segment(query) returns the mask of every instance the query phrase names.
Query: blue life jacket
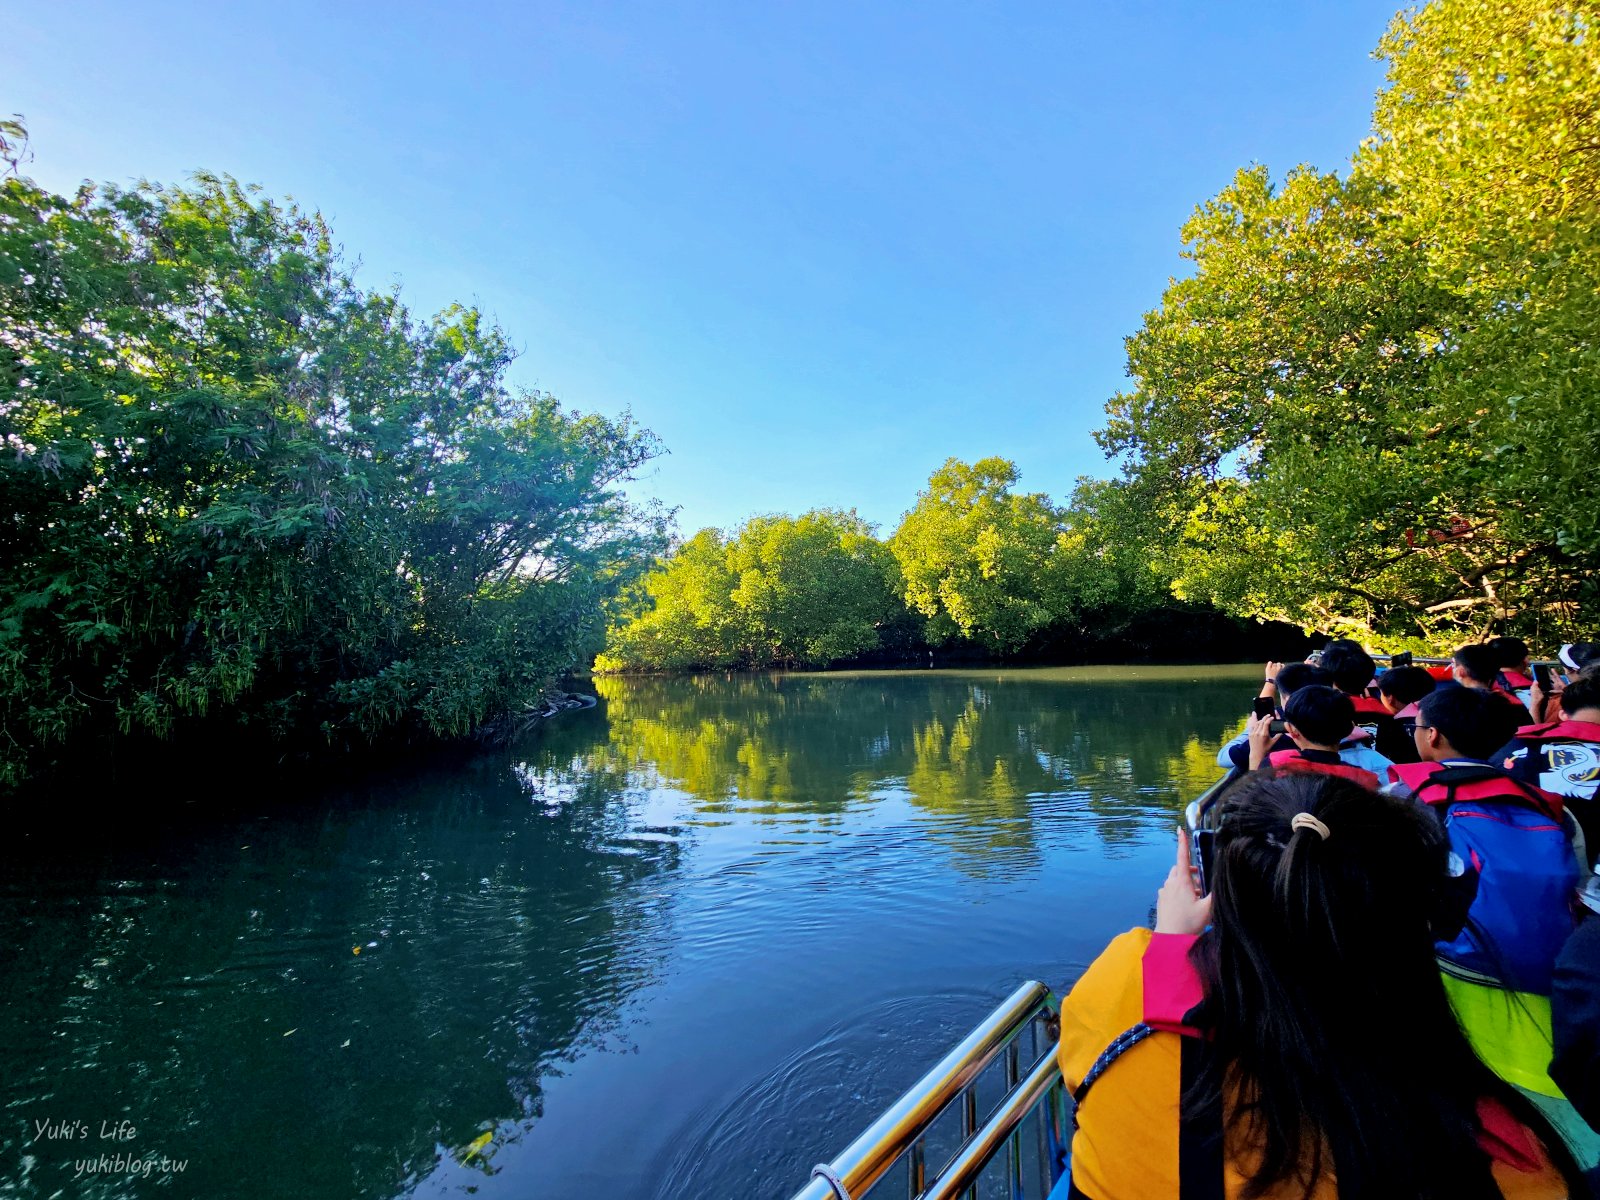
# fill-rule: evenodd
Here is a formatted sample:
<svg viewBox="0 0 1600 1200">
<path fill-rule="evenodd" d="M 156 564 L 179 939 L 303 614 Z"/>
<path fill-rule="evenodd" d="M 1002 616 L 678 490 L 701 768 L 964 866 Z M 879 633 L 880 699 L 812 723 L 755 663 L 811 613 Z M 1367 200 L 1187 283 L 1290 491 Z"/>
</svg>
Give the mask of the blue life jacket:
<svg viewBox="0 0 1600 1200">
<path fill-rule="evenodd" d="M 1438 942 L 1436 949 L 1447 969 L 1466 978 L 1494 982 L 1513 990 L 1550 996 L 1555 959 L 1575 925 L 1572 902 L 1579 879 L 1579 865 L 1565 822 L 1560 798 L 1523 783 L 1493 766 L 1422 763 L 1398 765 L 1389 772 L 1440 815 L 1452 850 L 1461 861 L 1471 900 L 1462 929 L 1452 938 Z"/>
</svg>

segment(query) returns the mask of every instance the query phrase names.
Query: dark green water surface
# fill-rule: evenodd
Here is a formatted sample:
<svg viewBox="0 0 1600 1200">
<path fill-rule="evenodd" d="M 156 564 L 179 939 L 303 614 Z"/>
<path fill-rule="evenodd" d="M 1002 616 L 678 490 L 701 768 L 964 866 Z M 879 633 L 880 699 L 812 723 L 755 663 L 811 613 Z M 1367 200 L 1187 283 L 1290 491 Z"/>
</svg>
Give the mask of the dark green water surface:
<svg viewBox="0 0 1600 1200">
<path fill-rule="evenodd" d="M 566 715 L 508 749 L 311 794 L 277 795 L 258 780 L 220 779 L 162 820 L 97 826 L 93 815 L 139 796 L 63 797 L 48 829 L 14 837 L 0 854 L 0 1197 L 240 1197 L 583 1197 L 783 1200 L 1021 980 L 1071 981 L 1114 933 L 1143 922 L 1169 863 L 1181 804 L 1214 777 L 1217 745 L 1240 727 L 1258 676 L 1254 666 L 889 672 L 595 681 L 600 707 Z"/>
</svg>

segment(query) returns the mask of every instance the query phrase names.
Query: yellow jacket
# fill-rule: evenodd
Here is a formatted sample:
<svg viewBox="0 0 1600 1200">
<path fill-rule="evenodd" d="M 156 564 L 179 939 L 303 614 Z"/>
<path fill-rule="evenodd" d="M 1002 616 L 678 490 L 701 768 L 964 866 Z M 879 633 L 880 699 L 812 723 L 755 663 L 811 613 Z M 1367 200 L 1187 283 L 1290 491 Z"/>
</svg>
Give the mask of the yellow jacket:
<svg viewBox="0 0 1600 1200">
<path fill-rule="evenodd" d="M 1122 1053 L 1093 1084 L 1078 1113 L 1078 1128 L 1072 1141 L 1072 1171 L 1076 1192 L 1089 1200 L 1153 1200 L 1179 1196 L 1179 1161 L 1181 1050 L 1184 1034 L 1156 1031 Z M 1095 1061 L 1117 1037 L 1145 1020 L 1143 961 L 1153 936 L 1149 930 L 1137 929 L 1116 937 L 1085 973 L 1062 1003 L 1058 1056 L 1068 1091 L 1075 1091 Z M 1531 1133 L 1522 1144 L 1503 1154 L 1492 1148 L 1494 1176 L 1507 1200 L 1566 1200 L 1569 1190 Z M 1236 1161 L 1241 1157 L 1232 1146 L 1223 1170 L 1225 1195 L 1231 1200 L 1242 1192 L 1245 1178 Z M 1312 1200 L 1337 1200 L 1337 1187 L 1330 1175 L 1323 1174 Z M 1300 1200 L 1301 1189 L 1292 1186 L 1276 1189 L 1269 1200 Z"/>
</svg>

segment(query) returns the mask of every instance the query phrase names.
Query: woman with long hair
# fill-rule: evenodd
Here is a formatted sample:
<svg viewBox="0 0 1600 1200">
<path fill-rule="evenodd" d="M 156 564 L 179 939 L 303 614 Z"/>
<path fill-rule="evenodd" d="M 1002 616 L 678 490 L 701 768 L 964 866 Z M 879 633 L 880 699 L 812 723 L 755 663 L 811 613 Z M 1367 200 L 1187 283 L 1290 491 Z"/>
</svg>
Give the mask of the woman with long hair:
<svg viewBox="0 0 1600 1200">
<path fill-rule="evenodd" d="M 1446 911 L 1447 850 L 1435 818 L 1419 807 L 1326 775 L 1246 780 L 1224 798 L 1207 895 L 1201 896 L 1190 871 L 1187 838 L 1180 833 L 1178 861 L 1158 899 L 1156 930 L 1124 933 L 1091 965 L 1063 1003 L 1060 1059 L 1068 1088 L 1077 1096 L 1071 1195 L 1089 1200 L 1402 1198 L 1551 1200 L 1587 1195 L 1570 1158 L 1533 1109 L 1477 1059 L 1450 1009 L 1434 957 L 1435 923 Z"/>
</svg>

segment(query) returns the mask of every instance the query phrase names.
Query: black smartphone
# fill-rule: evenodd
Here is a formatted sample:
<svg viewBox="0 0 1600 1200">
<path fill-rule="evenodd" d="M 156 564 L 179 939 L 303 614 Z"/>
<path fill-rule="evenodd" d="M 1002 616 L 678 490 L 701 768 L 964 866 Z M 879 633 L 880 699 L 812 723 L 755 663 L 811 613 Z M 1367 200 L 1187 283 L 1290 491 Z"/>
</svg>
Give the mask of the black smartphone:
<svg viewBox="0 0 1600 1200">
<path fill-rule="evenodd" d="M 1190 830 L 1191 867 L 1195 870 L 1200 894 L 1205 895 L 1210 893 L 1214 858 L 1214 845 L 1215 831 L 1210 829 Z"/>
<path fill-rule="evenodd" d="M 1269 732 L 1275 735 L 1282 735 L 1286 734 L 1287 728 L 1287 721 L 1280 719 L 1273 719 L 1269 725 Z"/>
<path fill-rule="evenodd" d="M 1412 652 L 1402 652 L 1390 656 L 1390 669 L 1409 667 L 1413 665 L 1414 657 Z"/>
<path fill-rule="evenodd" d="M 1274 717 L 1276 711 L 1276 703 L 1271 697 L 1257 697 L 1253 702 L 1253 714 L 1257 719 Z"/>
<path fill-rule="evenodd" d="M 1534 679 L 1545 696 L 1550 694 L 1554 686 L 1553 672 L 1550 666 L 1544 663 L 1534 663 L 1532 667 Z"/>
</svg>

